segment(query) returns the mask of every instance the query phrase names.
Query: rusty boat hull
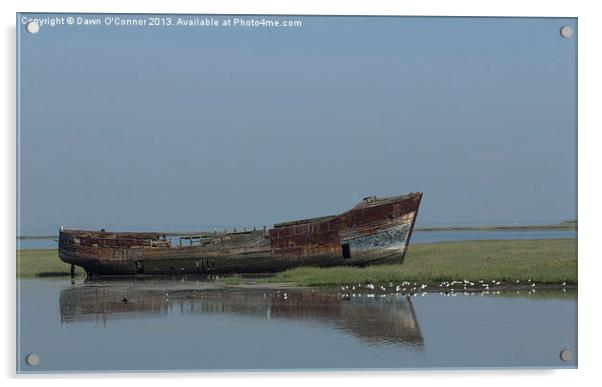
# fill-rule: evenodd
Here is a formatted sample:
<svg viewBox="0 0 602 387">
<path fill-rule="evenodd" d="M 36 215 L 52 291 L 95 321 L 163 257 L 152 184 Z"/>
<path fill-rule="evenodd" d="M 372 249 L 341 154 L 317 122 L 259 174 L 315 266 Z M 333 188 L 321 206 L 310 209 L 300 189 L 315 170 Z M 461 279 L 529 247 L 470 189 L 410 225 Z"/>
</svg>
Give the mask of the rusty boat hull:
<svg viewBox="0 0 602 387">
<path fill-rule="evenodd" d="M 69 264 L 82 267 L 88 275 L 157 275 L 251 273 L 276 272 L 300 266 L 332 266 L 343 265 L 360 266 L 379 263 L 402 263 L 408 247 L 423 194 L 419 192 L 401 196 L 383 198 L 371 197 L 365 198 L 353 208 L 341 214 L 276 224 L 270 229 L 223 232 L 203 232 L 192 235 L 180 236 L 177 244 L 168 238 L 169 233 L 135 232 L 116 232 L 64 229 L 60 230 L 58 251 L 60 259 Z"/>
</svg>

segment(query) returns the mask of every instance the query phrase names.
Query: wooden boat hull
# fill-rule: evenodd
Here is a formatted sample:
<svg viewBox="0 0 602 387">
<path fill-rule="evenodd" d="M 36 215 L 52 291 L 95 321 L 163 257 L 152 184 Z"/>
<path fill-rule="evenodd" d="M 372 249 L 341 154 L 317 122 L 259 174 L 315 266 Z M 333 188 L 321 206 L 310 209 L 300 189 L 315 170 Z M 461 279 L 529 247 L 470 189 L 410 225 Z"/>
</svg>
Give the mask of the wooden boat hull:
<svg viewBox="0 0 602 387">
<path fill-rule="evenodd" d="M 410 240 L 422 196 L 421 192 L 390 198 L 368 197 L 350 210 L 340 215 L 275 224 L 273 229 L 216 233 L 203 233 L 181 237 L 179 246 L 173 246 L 164 233 L 131 233 L 61 229 L 59 237 L 59 256 L 64 262 L 82 267 L 90 275 L 159 275 L 275 272 L 301 266 L 363 265 L 390 262 L 402 262 Z M 189 246 L 182 245 L 182 241 L 189 241 Z"/>
</svg>

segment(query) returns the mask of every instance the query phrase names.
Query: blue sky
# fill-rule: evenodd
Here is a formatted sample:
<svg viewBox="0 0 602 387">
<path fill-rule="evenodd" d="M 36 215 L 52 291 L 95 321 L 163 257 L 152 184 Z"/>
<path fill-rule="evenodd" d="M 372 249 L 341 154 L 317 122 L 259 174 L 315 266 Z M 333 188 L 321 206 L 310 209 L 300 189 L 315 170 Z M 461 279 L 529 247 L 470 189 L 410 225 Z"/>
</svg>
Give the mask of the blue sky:
<svg viewBox="0 0 602 387">
<path fill-rule="evenodd" d="M 562 25 L 577 27 L 575 19 L 507 18 L 333 17 L 286 17 L 303 21 L 302 28 L 84 27 L 70 26 L 42 27 L 38 35 L 27 34 L 19 25 L 19 197 L 21 234 L 53 232 L 58 226 L 124 229 L 185 229 L 230 225 L 257 225 L 345 211 L 365 196 L 424 191 L 419 224 L 472 224 L 554 222 L 576 217 L 576 36 L 564 40 L 558 32 Z"/>
</svg>

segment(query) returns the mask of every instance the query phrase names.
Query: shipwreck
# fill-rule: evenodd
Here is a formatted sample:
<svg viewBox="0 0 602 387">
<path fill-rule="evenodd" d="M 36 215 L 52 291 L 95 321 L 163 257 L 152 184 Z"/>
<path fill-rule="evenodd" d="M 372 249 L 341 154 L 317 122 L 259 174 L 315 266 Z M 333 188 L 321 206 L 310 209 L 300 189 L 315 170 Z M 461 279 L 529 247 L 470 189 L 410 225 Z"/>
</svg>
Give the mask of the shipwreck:
<svg viewBox="0 0 602 387">
<path fill-rule="evenodd" d="M 144 232 L 116 232 L 68 229 L 60 228 L 58 252 L 60 259 L 69 264 L 82 267 L 89 276 L 100 275 L 158 275 L 250 273 L 275 272 L 301 266 L 325 266 L 347 265 L 360 266 L 379 263 L 402 263 L 409 244 L 423 193 L 418 192 L 400 196 L 381 198 L 374 196 L 366 197 L 351 209 L 341 214 L 293 221 L 276 224 L 271 228 L 244 230 L 202 232 L 189 235 L 180 235 L 174 242 L 168 233 Z"/>
</svg>

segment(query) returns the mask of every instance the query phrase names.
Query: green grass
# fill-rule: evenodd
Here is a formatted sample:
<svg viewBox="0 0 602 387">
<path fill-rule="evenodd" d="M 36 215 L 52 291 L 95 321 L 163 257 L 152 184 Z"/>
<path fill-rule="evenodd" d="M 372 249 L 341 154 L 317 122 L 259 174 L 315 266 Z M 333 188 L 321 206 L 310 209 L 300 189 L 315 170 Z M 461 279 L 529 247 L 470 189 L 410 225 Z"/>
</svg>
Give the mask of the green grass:
<svg viewBox="0 0 602 387">
<path fill-rule="evenodd" d="M 243 279 L 241 275 L 237 274 L 234 275 L 225 277 L 220 277 L 217 281 L 224 284 L 229 285 L 239 285 L 242 283 Z"/>
<path fill-rule="evenodd" d="M 63 262 L 59 259 L 57 249 L 25 249 L 23 250 L 17 250 L 17 277 L 20 278 L 46 277 L 61 276 L 70 276 L 70 265 Z M 78 277 L 86 275 L 81 267 L 76 267 L 75 273 Z"/>
<path fill-rule="evenodd" d="M 371 282 L 375 284 L 385 284 L 389 282 L 412 281 L 427 283 L 467 279 L 473 281 L 483 280 L 488 281 L 495 280 L 507 282 L 530 279 L 538 283 L 559 283 L 565 281 L 573 284 L 577 284 L 577 241 L 573 239 L 549 239 L 545 240 L 515 240 L 447 242 L 428 244 L 411 245 L 407 253 L 403 264 L 375 265 L 363 268 L 353 267 L 339 267 L 327 268 L 307 267 L 289 270 L 258 282 L 286 282 L 303 286 L 346 285 Z M 21 278 L 69 275 L 70 266 L 59 260 L 56 249 L 17 250 L 17 275 Z M 242 282 L 242 277 L 236 275 L 220 279 L 226 284 L 237 285 Z M 84 276 L 83 269 L 76 267 L 76 276 Z"/>
<path fill-rule="evenodd" d="M 348 285 L 362 283 L 386 284 L 390 282 L 411 281 L 430 284 L 454 280 L 489 281 L 494 280 L 506 282 L 523 281 L 529 278 L 538 283 L 556 284 L 566 281 L 573 284 L 577 284 L 577 241 L 573 239 L 549 239 L 545 240 L 515 240 L 444 242 L 440 243 L 411 245 L 407 253 L 403 264 L 374 265 L 361 268 L 348 266 L 327 268 L 307 267 L 288 270 L 261 282 L 282 282 L 305 286 Z"/>
</svg>

